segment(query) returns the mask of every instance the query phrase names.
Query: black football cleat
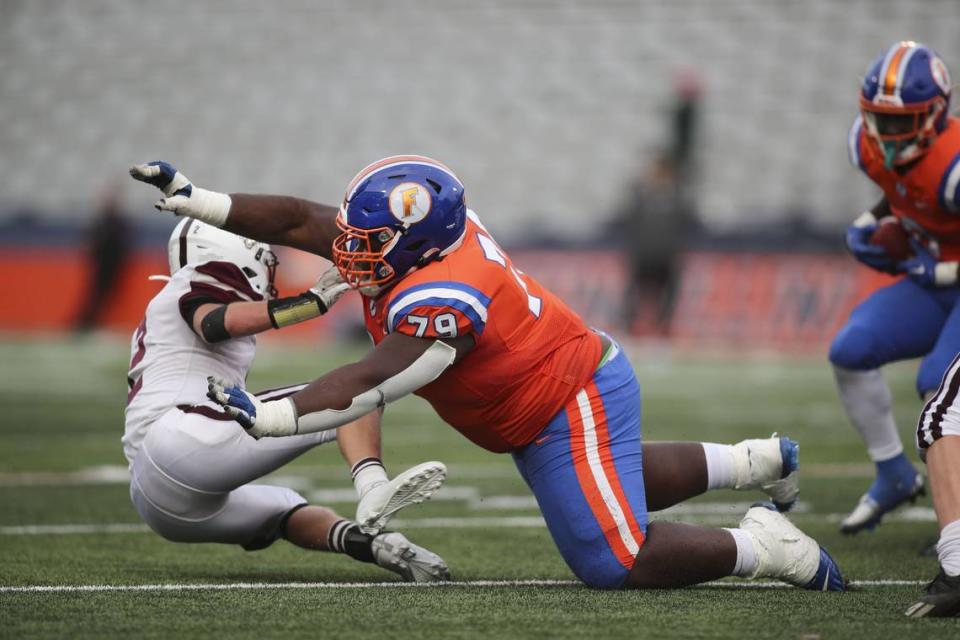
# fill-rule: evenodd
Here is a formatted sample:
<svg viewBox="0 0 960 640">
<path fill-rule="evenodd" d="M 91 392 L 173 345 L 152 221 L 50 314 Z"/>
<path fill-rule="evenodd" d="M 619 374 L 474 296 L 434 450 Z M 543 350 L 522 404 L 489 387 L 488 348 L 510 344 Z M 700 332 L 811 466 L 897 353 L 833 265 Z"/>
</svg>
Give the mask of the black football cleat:
<svg viewBox="0 0 960 640">
<path fill-rule="evenodd" d="M 955 617 L 960 616 L 960 576 L 948 576 L 941 567 L 939 574 L 927 585 L 925 594 L 915 603 L 906 610 L 905 615 L 912 618 L 933 617 Z"/>
</svg>

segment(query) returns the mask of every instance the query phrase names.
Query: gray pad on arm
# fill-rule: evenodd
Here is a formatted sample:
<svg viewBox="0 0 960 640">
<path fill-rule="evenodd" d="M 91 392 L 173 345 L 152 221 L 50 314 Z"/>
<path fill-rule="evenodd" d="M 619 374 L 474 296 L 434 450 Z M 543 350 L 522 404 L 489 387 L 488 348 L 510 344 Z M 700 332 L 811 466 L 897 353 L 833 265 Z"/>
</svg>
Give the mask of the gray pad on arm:
<svg viewBox="0 0 960 640">
<path fill-rule="evenodd" d="M 297 434 L 309 433 L 338 427 L 363 416 L 375 409 L 409 394 L 434 380 L 454 362 L 456 355 L 456 349 L 442 342 L 436 341 L 415 361 L 405 369 L 376 386 L 354 397 L 349 407 L 342 410 L 327 409 L 299 416 L 297 423 Z"/>
</svg>

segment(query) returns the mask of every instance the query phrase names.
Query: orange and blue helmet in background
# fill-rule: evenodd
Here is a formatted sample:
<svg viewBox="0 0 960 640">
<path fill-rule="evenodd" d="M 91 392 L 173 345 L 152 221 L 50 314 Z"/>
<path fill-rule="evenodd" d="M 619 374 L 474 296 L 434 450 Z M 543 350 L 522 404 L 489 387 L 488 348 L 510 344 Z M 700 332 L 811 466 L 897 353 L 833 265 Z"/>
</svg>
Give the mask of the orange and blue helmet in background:
<svg viewBox="0 0 960 640">
<path fill-rule="evenodd" d="M 368 165 L 355 176 L 348 187 L 337 218 L 337 223 L 342 233 L 334 241 L 333 252 L 334 261 L 345 281 L 366 295 L 375 296 L 412 271 L 444 256 L 462 243 L 466 227 L 466 209 L 463 184 L 452 171 L 440 162 L 424 156 L 402 155 L 388 157 Z"/>
<path fill-rule="evenodd" d="M 951 86 L 948 69 L 936 52 L 928 47 L 913 41 L 902 41 L 895 44 L 871 64 L 864 78 L 860 95 L 860 107 L 869 140 L 883 159 L 887 169 L 908 164 L 923 155 L 933 140 L 946 127 L 948 114 Z"/>
</svg>

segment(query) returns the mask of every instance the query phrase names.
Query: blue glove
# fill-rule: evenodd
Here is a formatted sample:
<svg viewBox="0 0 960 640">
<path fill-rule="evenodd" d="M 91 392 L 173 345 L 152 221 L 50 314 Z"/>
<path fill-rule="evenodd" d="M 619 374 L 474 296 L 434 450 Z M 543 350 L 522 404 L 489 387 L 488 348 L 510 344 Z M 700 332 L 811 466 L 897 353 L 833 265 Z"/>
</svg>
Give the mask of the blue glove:
<svg viewBox="0 0 960 640">
<path fill-rule="evenodd" d="M 857 260 L 876 270 L 888 273 L 896 273 L 898 267 L 881 246 L 870 244 L 870 238 L 877 227 L 876 223 L 863 225 L 855 222 L 846 229 L 846 243 L 849 250 Z"/>
<path fill-rule="evenodd" d="M 228 383 L 214 379 L 212 376 L 207 378 L 208 382 L 208 398 L 223 406 L 225 412 L 229 415 L 248 431 L 255 426 L 257 414 L 257 404 L 261 403 L 253 396 L 236 386 L 226 386 Z"/>
<path fill-rule="evenodd" d="M 926 246 L 911 237 L 910 243 L 914 256 L 898 263 L 897 268 L 911 279 L 922 286 L 932 288 L 946 284 L 938 281 L 937 267 L 938 261 Z"/>
<path fill-rule="evenodd" d="M 181 195 L 189 197 L 192 193 L 193 186 L 189 180 L 169 163 L 162 161 L 154 161 L 130 167 L 130 174 L 135 179 L 152 185 L 163 191 L 168 198 L 176 195 Z M 159 202 L 157 208 L 160 208 Z"/>
<path fill-rule="evenodd" d="M 165 197 L 156 202 L 154 206 L 159 210 L 192 217 L 217 227 L 223 227 L 226 223 L 232 203 L 230 195 L 197 187 L 185 176 L 169 163 L 164 161 L 154 161 L 135 165 L 128 170 L 134 179 L 154 186 L 161 190 Z"/>
<path fill-rule="evenodd" d="M 208 398 L 222 406 L 225 412 L 243 427 L 249 435 L 257 439 L 266 436 L 272 437 L 294 435 L 298 434 L 298 423 L 295 405 L 287 398 L 270 401 L 263 401 L 239 387 L 208 376 Z"/>
</svg>

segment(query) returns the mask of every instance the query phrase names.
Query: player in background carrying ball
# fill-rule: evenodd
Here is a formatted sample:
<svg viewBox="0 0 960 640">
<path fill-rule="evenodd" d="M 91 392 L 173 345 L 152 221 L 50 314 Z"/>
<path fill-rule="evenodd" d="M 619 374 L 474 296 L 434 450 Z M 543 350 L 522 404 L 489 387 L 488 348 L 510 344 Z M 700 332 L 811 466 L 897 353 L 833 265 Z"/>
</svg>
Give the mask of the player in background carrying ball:
<svg viewBox="0 0 960 640">
<path fill-rule="evenodd" d="M 751 508 L 736 529 L 715 529 L 670 522 L 648 522 L 648 509 L 658 511 L 714 488 L 763 490 L 784 510 L 797 499 L 798 445 L 786 437 L 748 440 L 732 446 L 692 442 L 640 443 L 640 390 L 626 356 L 611 337 L 591 329 L 559 299 L 516 267 L 465 203 L 462 183 L 441 163 L 421 156 L 396 156 L 368 165 L 349 184 L 340 209 L 290 197 L 216 193 L 195 187 L 166 162 L 133 166 L 132 177 L 155 185 L 166 193 L 157 208 L 192 216 L 248 236 L 300 248 L 334 260 L 345 280 L 363 294 L 363 314 L 375 347 L 363 360 L 334 370 L 287 399 L 263 401 L 228 383 L 211 382 L 210 394 L 256 438 L 287 436 L 329 429 L 412 392 L 426 399 L 443 419 L 477 445 L 494 452 L 509 452 L 538 502 L 550 532 L 566 562 L 582 581 L 595 588 L 655 588 L 683 586 L 731 575 L 778 578 L 808 589 L 843 590 L 844 580 L 830 556 L 769 503 Z"/>
<path fill-rule="evenodd" d="M 124 446 L 131 470 L 131 500 L 142 519 L 158 534 L 174 542 L 212 542 L 238 544 L 249 550 L 264 549 L 280 537 L 306 549 L 341 552 L 396 572 L 407 580 L 430 581 L 448 578 L 446 566 L 438 556 L 409 542 L 401 533 L 378 533 L 389 517 L 399 508 L 427 499 L 443 482 L 446 467 L 436 462 L 420 464 L 389 481 L 380 462 L 379 415 L 361 416 L 344 428 L 280 440 L 253 440 L 205 394 L 206 377 L 215 374 L 242 388 L 256 351 L 255 333 L 311 319 L 325 313 L 348 287 L 333 267 L 322 275 L 315 287 L 299 296 L 277 299 L 273 283 L 277 261 L 269 247 L 187 217 L 172 232 L 168 248 L 171 278 L 148 305 L 145 317 L 133 335 Z M 352 470 L 359 497 L 358 520 L 366 530 L 324 507 L 309 505 L 303 497 L 289 488 L 251 483 L 316 446 L 335 439 Z M 259 394 L 265 400 L 285 397 L 306 386 L 298 385 Z"/>
<path fill-rule="evenodd" d="M 925 594 L 905 612 L 908 617 L 945 617 L 960 616 L 960 354 L 950 364 L 939 387 L 923 407 L 918 424 L 916 443 L 922 459 L 926 462 L 934 505 L 941 535 L 936 546 L 940 569 L 938 575 L 928 584 Z"/>
<path fill-rule="evenodd" d="M 862 437 L 877 468 L 876 479 L 840 527 L 849 534 L 877 525 L 885 513 L 923 493 L 923 477 L 906 457 L 894 420 L 890 392 L 879 368 L 890 362 L 923 356 L 915 384 L 921 399 L 935 390 L 951 359 L 960 349 L 960 313 L 956 304 L 960 294 L 957 271 L 960 254 L 960 123 L 948 114 L 951 86 L 946 66 L 933 50 L 916 42 L 897 42 L 868 68 L 860 95 L 861 115 L 856 119 L 849 135 L 849 159 L 884 191 L 879 203 L 856 219 L 847 232 L 847 246 L 858 260 L 877 270 L 907 277 L 874 293 L 853 311 L 848 321 L 834 339 L 830 353 L 840 398 L 850 421 Z M 898 261 L 870 239 L 881 221 L 893 215 L 910 235 L 911 257 Z"/>
</svg>

